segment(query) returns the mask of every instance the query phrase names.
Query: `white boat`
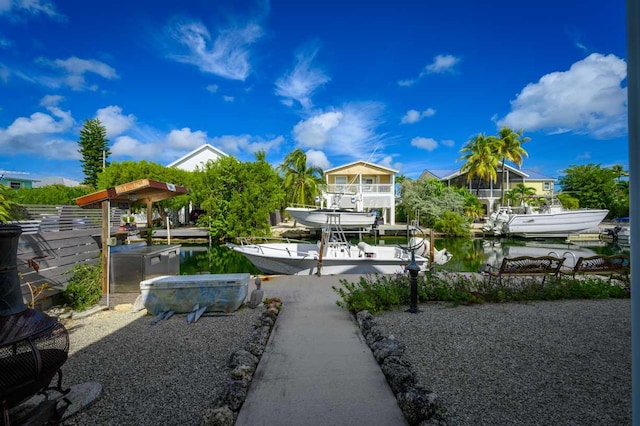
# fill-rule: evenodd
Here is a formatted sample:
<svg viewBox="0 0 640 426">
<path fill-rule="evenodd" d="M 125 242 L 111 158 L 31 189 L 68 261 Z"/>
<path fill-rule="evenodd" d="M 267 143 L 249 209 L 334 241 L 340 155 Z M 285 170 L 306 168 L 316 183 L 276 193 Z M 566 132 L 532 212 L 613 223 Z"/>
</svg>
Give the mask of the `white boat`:
<svg viewBox="0 0 640 426">
<path fill-rule="evenodd" d="M 412 253 L 408 248 L 381 245 L 373 246 L 361 241 L 356 245 L 347 241 L 341 228 L 334 223 L 335 217 L 330 215 L 329 224 L 323 228 L 321 240 L 315 244 L 302 241 L 252 243 L 242 239 L 239 244 L 226 244 L 233 250 L 244 255 L 247 259 L 265 274 L 308 275 L 368 274 L 393 274 L 404 273 L 411 260 Z M 424 272 L 429 266 L 429 241 L 419 238 L 412 238 L 410 242 L 415 250 L 415 262 Z M 452 256 L 446 249 L 434 250 L 434 264 L 443 264 L 449 261 Z"/>
<path fill-rule="evenodd" d="M 483 230 L 499 235 L 508 235 L 528 238 L 539 237 L 566 237 L 570 234 L 574 234 L 597 228 L 609 212 L 605 209 L 580 209 L 570 210 L 564 209 L 557 199 L 552 198 L 550 203 L 537 210 L 527 206 L 524 213 L 514 213 L 510 207 L 502 207 L 498 212 L 491 215 Z"/>
<path fill-rule="evenodd" d="M 327 214 L 338 214 L 339 224 L 344 228 L 369 228 L 373 226 L 376 220 L 375 212 L 360 212 L 336 209 L 324 209 L 296 207 L 289 207 L 285 209 L 292 219 L 298 223 L 311 228 L 321 228 L 327 224 L 328 218 Z"/>
</svg>

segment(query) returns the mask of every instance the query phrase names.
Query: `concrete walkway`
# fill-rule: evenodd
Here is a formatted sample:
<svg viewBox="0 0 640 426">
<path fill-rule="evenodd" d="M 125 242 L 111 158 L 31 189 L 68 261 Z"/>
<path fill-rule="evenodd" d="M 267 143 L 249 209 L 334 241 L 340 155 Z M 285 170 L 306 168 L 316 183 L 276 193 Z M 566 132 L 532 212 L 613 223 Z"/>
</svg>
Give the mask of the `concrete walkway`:
<svg viewBox="0 0 640 426">
<path fill-rule="evenodd" d="M 342 277 L 354 282 L 358 277 L 353 275 L 320 277 L 310 276 L 278 276 L 263 280 L 264 297 L 279 297 L 285 303 L 252 381 L 248 396 L 241 409 L 236 426 L 275 425 L 407 425 L 406 421 L 380 368 L 363 338 L 353 317 L 344 309 L 335 305 L 338 295 L 330 287 L 338 285 Z"/>
</svg>

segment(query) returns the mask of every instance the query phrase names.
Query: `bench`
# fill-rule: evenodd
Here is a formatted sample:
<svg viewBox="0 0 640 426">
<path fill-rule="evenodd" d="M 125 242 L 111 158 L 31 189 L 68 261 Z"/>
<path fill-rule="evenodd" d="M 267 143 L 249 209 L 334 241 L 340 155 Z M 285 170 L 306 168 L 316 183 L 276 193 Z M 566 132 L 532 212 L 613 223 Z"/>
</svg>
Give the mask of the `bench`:
<svg viewBox="0 0 640 426">
<path fill-rule="evenodd" d="M 526 276 L 543 276 L 542 283 L 544 284 L 547 276 L 552 276 L 557 277 L 565 259 L 551 256 L 541 256 L 539 257 L 525 256 L 511 258 L 505 257 L 499 267 L 487 264 L 484 270 L 479 272 L 489 275 L 489 284 L 493 278 L 497 278 L 501 285 L 503 277 Z"/>
<path fill-rule="evenodd" d="M 560 271 L 563 275 L 569 275 L 574 278 L 578 275 L 609 275 L 609 282 L 615 276 L 629 283 L 630 265 L 630 260 L 629 256 L 622 254 L 614 255 L 597 255 L 589 257 L 580 257 L 573 268 L 566 268 Z"/>
</svg>

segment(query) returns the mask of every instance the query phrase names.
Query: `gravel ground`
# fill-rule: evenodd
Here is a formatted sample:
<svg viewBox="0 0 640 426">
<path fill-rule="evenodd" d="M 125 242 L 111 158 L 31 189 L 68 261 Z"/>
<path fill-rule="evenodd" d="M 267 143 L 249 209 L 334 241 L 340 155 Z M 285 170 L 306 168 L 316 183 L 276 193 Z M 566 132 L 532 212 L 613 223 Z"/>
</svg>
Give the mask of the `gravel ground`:
<svg viewBox="0 0 640 426">
<path fill-rule="evenodd" d="M 433 390 L 458 425 L 631 425 L 631 347 L 630 300 L 621 300 L 567 301 L 499 304 L 453 307 L 442 304 L 421 305 L 421 314 L 413 315 L 400 310 L 376 315 L 376 320 L 387 332 L 396 336 L 407 346 L 406 356 L 411 363 L 421 384 Z M 198 425 L 202 411 L 210 405 L 228 374 L 226 363 L 231 353 L 243 346 L 262 310 L 242 308 L 232 316 L 202 317 L 197 323 L 187 324 L 185 315 L 178 315 L 154 325 L 144 311 L 135 314 L 116 310 L 101 312 L 87 318 L 67 322 L 71 344 L 69 359 L 63 367 L 65 386 L 96 380 L 103 385 L 103 395 L 92 405 L 67 421 L 64 425 Z"/>
<path fill-rule="evenodd" d="M 437 393 L 440 401 L 459 425 L 631 425 L 631 346 L 630 299 L 620 300 L 592 300 L 497 304 L 455 307 L 439 304 L 420 305 L 421 313 L 413 315 L 400 310 L 376 315 L 376 323 L 407 345 L 406 355 L 415 370 L 419 383 Z"/>
<path fill-rule="evenodd" d="M 66 421 L 64 425 L 199 425 L 201 412 L 211 404 L 229 373 L 226 364 L 231 353 L 243 347 L 253 328 L 252 324 L 264 310 L 243 308 L 228 316 L 202 317 L 195 323 L 187 324 L 186 314 L 176 315 L 155 325 L 150 324 L 154 317 L 147 315 L 145 310 L 136 313 L 114 310 L 101 312 L 84 319 L 72 320 L 65 324 L 70 333 L 70 357 L 63 367 L 63 384 L 67 386 L 92 381 L 102 383 L 104 393 L 91 406 Z"/>
</svg>

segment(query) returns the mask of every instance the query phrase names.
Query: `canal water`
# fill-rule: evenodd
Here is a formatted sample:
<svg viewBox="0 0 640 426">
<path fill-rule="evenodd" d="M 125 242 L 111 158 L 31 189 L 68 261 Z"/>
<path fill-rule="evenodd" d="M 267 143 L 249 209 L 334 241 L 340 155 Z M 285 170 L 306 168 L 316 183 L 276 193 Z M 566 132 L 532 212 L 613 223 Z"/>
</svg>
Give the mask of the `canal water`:
<svg viewBox="0 0 640 426">
<path fill-rule="evenodd" d="M 446 264 L 438 267 L 438 269 L 454 272 L 475 272 L 483 268 L 485 264 L 499 265 L 503 257 L 534 256 L 554 255 L 560 257 L 565 257 L 567 266 L 573 266 L 576 258 L 591 256 L 598 254 L 613 254 L 620 253 L 629 254 L 629 247 L 598 241 L 588 241 L 570 244 L 561 239 L 528 240 L 520 239 L 480 239 L 451 238 L 434 240 L 436 249 L 446 248 L 454 257 Z M 181 257 L 180 274 L 212 273 L 217 274 L 246 272 L 252 274 L 260 273 L 246 258 L 223 245 L 215 245 L 210 248 L 206 245 L 193 245 L 183 244 L 181 248 Z M 406 245 L 406 237 L 387 237 L 375 240 L 364 239 L 368 242 L 389 245 Z"/>
</svg>

